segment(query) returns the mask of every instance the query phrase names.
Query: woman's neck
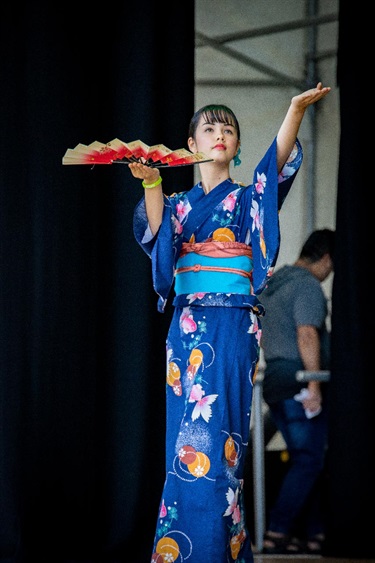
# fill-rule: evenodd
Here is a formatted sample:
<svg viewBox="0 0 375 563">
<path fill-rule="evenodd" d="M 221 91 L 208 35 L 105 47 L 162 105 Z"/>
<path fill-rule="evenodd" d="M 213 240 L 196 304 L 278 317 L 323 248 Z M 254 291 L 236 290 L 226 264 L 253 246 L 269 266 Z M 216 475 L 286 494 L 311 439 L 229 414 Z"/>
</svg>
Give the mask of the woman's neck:
<svg viewBox="0 0 375 563">
<path fill-rule="evenodd" d="M 223 167 L 219 167 L 213 163 L 204 163 L 200 165 L 201 184 L 203 189 L 206 194 L 213 190 L 217 185 L 230 178 L 229 169 L 227 166 Z"/>
</svg>

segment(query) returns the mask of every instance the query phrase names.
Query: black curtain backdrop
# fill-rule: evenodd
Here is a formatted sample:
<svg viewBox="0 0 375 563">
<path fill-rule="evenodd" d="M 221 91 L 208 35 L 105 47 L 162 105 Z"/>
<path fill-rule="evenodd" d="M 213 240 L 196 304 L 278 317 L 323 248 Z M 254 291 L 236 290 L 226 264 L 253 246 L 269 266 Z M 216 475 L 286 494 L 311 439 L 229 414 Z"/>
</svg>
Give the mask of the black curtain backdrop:
<svg viewBox="0 0 375 563">
<path fill-rule="evenodd" d="M 96 166 L 61 166 L 64 152 L 82 142 L 141 139 L 148 144 L 164 143 L 171 148 L 186 147 L 187 127 L 194 108 L 194 2 L 176 4 L 172 10 L 150 0 L 138 4 L 121 3 L 99 6 L 38 3 L 3 5 L 0 21 L 0 245 L 1 251 L 0 396 L 0 563 L 149 563 L 159 501 L 164 476 L 165 384 L 165 339 L 172 306 L 163 314 L 156 312 L 156 296 L 152 290 L 150 262 L 133 239 L 132 212 L 143 191 L 124 165 Z M 328 532 L 326 554 L 335 557 L 375 558 L 371 514 L 374 507 L 373 441 L 374 418 L 372 372 L 369 354 L 370 327 L 368 305 L 371 256 L 366 250 L 369 208 L 359 172 L 359 107 L 364 94 L 353 60 L 360 60 L 359 44 L 353 31 L 360 29 L 361 12 L 341 2 L 338 65 L 341 129 L 337 214 L 338 249 L 333 291 L 332 324 L 333 351 L 328 489 Z M 193 185 L 193 167 L 162 170 L 165 190 L 170 193 Z"/>
<path fill-rule="evenodd" d="M 134 208 L 144 191 L 124 165 L 96 166 L 62 166 L 65 149 L 97 141 L 141 139 L 149 145 L 163 143 L 173 149 L 187 147 L 188 122 L 194 111 L 194 3 L 177 4 L 172 8 L 147 0 L 139 3 L 121 2 L 106 4 L 35 2 L 3 5 L 0 20 L 1 75 L 0 102 L 1 337 L 0 344 L 0 561 L 9 562 L 35 561 L 39 563 L 94 562 L 149 563 L 159 501 L 164 478 L 165 378 L 165 338 L 171 310 L 158 314 L 156 295 L 152 288 L 150 262 L 133 238 L 132 221 Z M 162 170 L 165 190 L 170 193 L 193 185 L 193 166 Z"/>
<path fill-rule="evenodd" d="M 372 514 L 375 506 L 374 465 L 375 442 L 374 437 L 375 420 L 373 370 L 370 354 L 370 341 L 375 333 L 373 311 L 370 305 L 372 274 L 372 254 L 370 250 L 370 222 L 369 189 L 359 189 L 358 175 L 362 150 L 360 120 L 360 106 L 364 107 L 362 90 L 358 82 L 357 63 L 363 55 L 362 49 L 353 36 L 353 32 L 363 21 L 365 12 L 360 3 L 354 6 L 349 2 L 340 2 L 338 66 L 337 77 L 340 90 L 340 113 L 341 129 L 338 180 L 337 215 L 337 250 L 332 299 L 332 362 L 330 392 L 330 433 L 328 474 L 329 510 L 327 521 L 328 528 L 326 554 L 338 557 L 370 558 L 375 562 L 375 545 Z"/>
</svg>

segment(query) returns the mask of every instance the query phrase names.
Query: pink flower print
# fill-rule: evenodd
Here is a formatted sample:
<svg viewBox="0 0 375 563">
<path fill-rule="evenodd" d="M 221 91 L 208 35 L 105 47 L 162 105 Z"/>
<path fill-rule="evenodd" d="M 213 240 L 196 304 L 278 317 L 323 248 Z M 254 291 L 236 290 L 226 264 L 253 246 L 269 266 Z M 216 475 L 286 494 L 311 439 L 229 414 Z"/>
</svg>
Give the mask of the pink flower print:
<svg viewBox="0 0 375 563">
<path fill-rule="evenodd" d="M 176 210 L 177 214 L 179 217 L 183 217 L 183 212 L 184 208 L 183 203 L 178 203 L 176 206 Z"/>
<path fill-rule="evenodd" d="M 183 229 L 182 225 L 181 225 L 180 221 L 179 221 L 174 217 L 172 218 L 174 229 L 174 233 L 177 234 L 181 234 Z"/>
<path fill-rule="evenodd" d="M 219 395 L 215 394 L 205 396 L 204 397 L 205 393 L 200 384 L 195 384 L 197 385 L 193 385 L 189 398 L 189 402 L 197 401 L 192 413 L 192 421 L 196 420 L 200 415 L 208 423 L 212 415 L 212 409 L 210 405 L 215 401 L 218 396 Z"/>
<path fill-rule="evenodd" d="M 238 524 L 241 520 L 241 512 L 239 507 L 237 506 L 236 506 L 233 511 L 232 517 L 233 521 L 234 524 Z"/>
<path fill-rule="evenodd" d="M 267 278 L 270 278 L 271 277 L 273 273 L 275 268 L 272 266 L 270 267 L 268 267 L 266 275 L 267 275 Z"/>
<path fill-rule="evenodd" d="M 196 384 L 192 386 L 192 388 L 189 399 L 189 402 L 200 401 L 204 395 L 205 393 L 203 389 L 201 384 Z"/>
<path fill-rule="evenodd" d="M 259 328 L 258 317 L 252 312 L 254 311 L 250 311 L 249 315 L 251 324 L 247 332 L 250 334 L 258 333 L 259 332 Z"/>
<path fill-rule="evenodd" d="M 264 190 L 266 186 L 266 176 L 263 172 L 262 174 L 257 173 L 257 181 L 255 185 L 255 190 L 256 188 L 257 193 L 261 194 L 264 193 Z"/>
<path fill-rule="evenodd" d="M 182 224 L 184 218 L 185 218 L 190 211 L 191 210 L 191 206 L 187 199 L 184 202 L 180 201 L 176 206 L 176 212 L 179 220 Z"/>
<path fill-rule="evenodd" d="M 194 332 L 197 330 L 197 325 L 193 318 L 193 316 L 190 312 L 190 308 L 184 308 L 180 318 L 180 325 L 184 333 L 187 334 Z"/>
<path fill-rule="evenodd" d="M 262 330 L 258 329 L 255 336 L 258 344 L 259 345 L 261 340 Z"/>
<path fill-rule="evenodd" d="M 235 492 L 229 487 L 227 492 L 226 497 L 228 503 L 228 507 L 225 512 L 223 516 L 227 516 L 232 515 L 232 519 L 234 524 L 238 524 L 241 520 L 241 512 L 238 506 L 238 488 Z"/>
<path fill-rule="evenodd" d="M 196 300 L 197 299 L 202 299 L 205 295 L 205 293 L 201 292 L 197 292 L 199 293 L 189 294 L 188 293 L 187 297 L 189 304 Z"/>
<path fill-rule="evenodd" d="M 230 194 L 224 199 L 223 204 L 223 209 L 231 212 L 234 209 L 236 201 L 236 198 L 234 194 Z"/>
<path fill-rule="evenodd" d="M 259 231 L 260 225 L 260 220 L 259 207 L 258 202 L 254 201 L 252 203 L 252 207 L 250 213 L 251 217 L 253 218 L 253 222 L 252 231 L 254 231 L 256 227 Z"/>
<path fill-rule="evenodd" d="M 164 499 L 163 499 L 160 510 L 159 517 L 162 518 L 166 516 L 167 514 L 167 509 L 164 503 Z"/>
</svg>

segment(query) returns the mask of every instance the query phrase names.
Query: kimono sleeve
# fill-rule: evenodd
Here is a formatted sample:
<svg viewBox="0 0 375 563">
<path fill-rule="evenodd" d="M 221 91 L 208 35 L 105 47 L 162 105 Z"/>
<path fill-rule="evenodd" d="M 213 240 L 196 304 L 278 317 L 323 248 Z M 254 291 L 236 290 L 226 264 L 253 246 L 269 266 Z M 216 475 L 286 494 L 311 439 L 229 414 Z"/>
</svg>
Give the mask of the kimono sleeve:
<svg viewBox="0 0 375 563">
<path fill-rule="evenodd" d="M 145 205 L 145 198 L 143 197 L 136 206 L 133 217 L 133 232 L 136 240 L 141 247 L 148 256 L 151 257 L 151 253 L 157 237 L 157 234 L 153 235 L 150 229 L 148 222 Z"/>
<path fill-rule="evenodd" d="M 278 256 L 280 244 L 279 211 L 293 183 L 302 162 L 302 149 L 298 139 L 292 156 L 292 160 L 286 164 L 279 175 L 277 171 L 277 149 L 275 139 L 254 171 L 253 184 L 253 194 L 251 215 L 253 219 L 251 236 L 253 256 L 253 286 L 255 294 L 259 294 L 265 287 L 268 279 L 272 272 Z"/>
<path fill-rule="evenodd" d="M 280 210 L 289 191 L 300 167 L 302 163 L 303 157 L 303 152 L 302 147 L 298 139 L 296 141 L 296 145 L 292 152 L 290 156 L 290 161 L 285 164 L 279 175 L 278 180 L 279 184 L 278 189 L 278 209 Z"/>
<path fill-rule="evenodd" d="M 174 270 L 176 251 L 176 245 L 174 239 L 174 223 L 171 205 L 167 197 L 164 197 L 164 205 L 162 223 L 157 233 L 153 235 L 148 224 L 144 196 L 135 209 L 133 220 L 133 230 L 135 238 L 141 247 L 152 260 L 152 274 L 153 288 L 159 297 L 158 304 L 158 311 L 163 313 L 174 279 Z"/>
</svg>

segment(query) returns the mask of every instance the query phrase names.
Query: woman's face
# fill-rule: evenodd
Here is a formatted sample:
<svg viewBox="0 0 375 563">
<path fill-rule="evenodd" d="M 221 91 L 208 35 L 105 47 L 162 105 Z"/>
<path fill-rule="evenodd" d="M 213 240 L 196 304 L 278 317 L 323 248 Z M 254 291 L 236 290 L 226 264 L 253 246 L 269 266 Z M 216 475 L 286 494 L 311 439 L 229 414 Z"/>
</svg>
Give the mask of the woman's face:
<svg viewBox="0 0 375 563">
<path fill-rule="evenodd" d="M 240 144 L 236 129 L 233 125 L 219 122 L 207 123 L 206 116 L 202 115 L 199 120 L 194 139 L 191 136 L 188 140 L 188 146 L 192 152 L 202 152 L 210 158 L 214 159 L 216 162 L 229 163 L 236 154 Z"/>
</svg>

